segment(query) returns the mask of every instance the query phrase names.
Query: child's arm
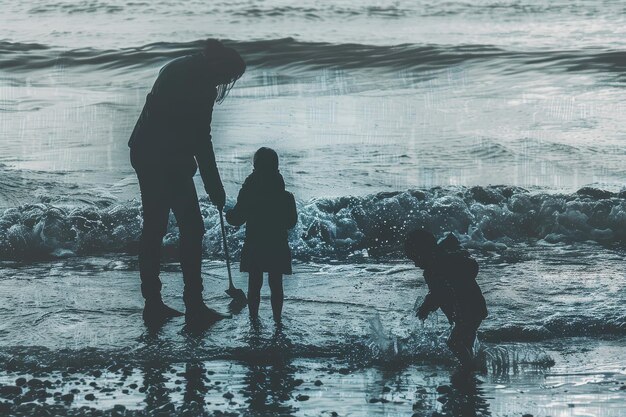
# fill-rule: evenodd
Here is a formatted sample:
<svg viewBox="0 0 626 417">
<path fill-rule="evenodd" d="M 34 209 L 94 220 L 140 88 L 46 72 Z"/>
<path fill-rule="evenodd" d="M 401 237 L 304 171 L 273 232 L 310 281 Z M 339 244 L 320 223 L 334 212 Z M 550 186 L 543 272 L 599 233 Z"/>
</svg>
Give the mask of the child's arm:
<svg viewBox="0 0 626 417">
<path fill-rule="evenodd" d="M 421 305 L 417 311 L 417 317 L 421 320 L 425 320 L 431 312 L 436 311 L 439 307 L 439 303 L 433 293 L 429 292 L 424 299 Z"/>
<path fill-rule="evenodd" d="M 285 218 L 286 228 L 289 229 L 293 228 L 297 223 L 298 218 L 294 195 L 286 191 L 285 201 L 286 200 L 286 207 Z"/>
<path fill-rule="evenodd" d="M 247 222 L 247 206 L 248 208 L 247 200 L 247 193 L 244 186 L 240 191 L 238 195 L 237 202 L 234 207 L 226 212 L 226 219 L 228 223 L 234 226 L 240 226 Z"/>
</svg>

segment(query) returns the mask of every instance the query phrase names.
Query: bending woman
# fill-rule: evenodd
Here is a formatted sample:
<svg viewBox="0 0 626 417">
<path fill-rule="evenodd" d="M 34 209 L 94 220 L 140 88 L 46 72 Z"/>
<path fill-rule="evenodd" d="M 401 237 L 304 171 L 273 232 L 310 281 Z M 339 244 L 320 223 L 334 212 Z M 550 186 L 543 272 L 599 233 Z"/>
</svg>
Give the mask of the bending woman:
<svg viewBox="0 0 626 417">
<path fill-rule="evenodd" d="M 246 64 L 236 50 L 224 46 L 217 40 L 209 39 L 205 43 L 202 51 L 175 59 L 162 67 L 129 140 L 131 163 L 138 176 L 143 210 L 143 225 L 140 243 L 139 262 L 142 294 L 145 300 L 143 317 L 146 324 L 159 324 L 172 317 L 183 315 L 164 304 L 161 297 L 160 256 L 162 240 L 166 233 L 170 209 L 174 213 L 180 232 L 180 258 L 184 281 L 185 320 L 189 324 L 204 324 L 220 317 L 216 312 L 205 305 L 202 296 L 203 289 L 201 272 L 202 240 L 205 231 L 193 178 L 198 168 L 211 202 L 221 211 L 225 203 L 225 194 L 216 163 L 210 135 L 213 105 L 223 101 L 234 84 L 245 72 Z"/>
</svg>

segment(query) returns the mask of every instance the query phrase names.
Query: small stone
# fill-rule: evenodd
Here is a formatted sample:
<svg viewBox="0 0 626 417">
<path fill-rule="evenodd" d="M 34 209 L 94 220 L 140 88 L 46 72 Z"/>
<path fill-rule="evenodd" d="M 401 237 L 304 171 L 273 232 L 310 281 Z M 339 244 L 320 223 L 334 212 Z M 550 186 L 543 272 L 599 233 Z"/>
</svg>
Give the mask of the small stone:
<svg viewBox="0 0 626 417">
<path fill-rule="evenodd" d="M 391 391 L 391 388 L 386 386 L 383 387 L 383 392 L 386 393 Z"/>
<path fill-rule="evenodd" d="M 12 396 L 19 395 L 22 393 L 22 389 L 18 386 L 3 386 L 1 387 L 0 388 L 0 395 L 5 396 Z"/>
<path fill-rule="evenodd" d="M 223 393 L 223 398 L 230 400 L 234 398 L 234 395 L 232 393 L 228 392 L 224 394 Z"/>
<path fill-rule="evenodd" d="M 131 383 L 129 386 L 129 388 L 133 389 L 137 389 L 138 387 L 139 386 L 135 383 Z"/>
<path fill-rule="evenodd" d="M 371 398 L 369 401 L 369 403 L 373 403 L 372 404 L 380 402 L 380 399 L 376 398 Z"/>
<path fill-rule="evenodd" d="M 26 385 L 27 381 L 26 378 L 21 377 L 16 379 L 15 384 L 17 386 L 21 386 L 19 387 Z"/>
<path fill-rule="evenodd" d="M 63 395 L 60 397 L 63 402 L 69 403 L 73 402 L 74 398 L 74 394 L 70 393 Z"/>
<path fill-rule="evenodd" d="M 316 380 L 314 383 L 315 386 L 322 386 L 323 384 L 321 380 Z"/>
<path fill-rule="evenodd" d="M 528 413 L 527 414 L 523 414 L 522 417 L 533 417 L 533 415 Z"/>
<path fill-rule="evenodd" d="M 92 375 L 97 378 L 101 377 L 102 375 L 102 371 L 98 370 L 96 370 L 92 372 Z"/>
<path fill-rule="evenodd" d="M 42 380 L 35 378 L 32 379 L 27 382 L 29 383 L 27 383 L 30 388 L 40 388 L 44 386 L 44 384 Z"/>
<path fill-rule="evenodd" d="M 299 386 L 303 384 L 305 382 L 301 379 L 295 379 L 293 383 L 295 387 L 296 386 Z"/>
<path fill-rule="evenodd" d="M 307 395 L 300 394 L 296 396 L 296 400 L 299 401 L 306 401 L 310 399 L 311 398 Z"/>
<path fill-rule="evenodd" d="M 94 401 L 96 399 L 94 394 L 92 393 L 88 393 L 90 394 L 86 394 L 84 398 L 86 399 L 84 400 L 90 401 Z"/>
</svg>

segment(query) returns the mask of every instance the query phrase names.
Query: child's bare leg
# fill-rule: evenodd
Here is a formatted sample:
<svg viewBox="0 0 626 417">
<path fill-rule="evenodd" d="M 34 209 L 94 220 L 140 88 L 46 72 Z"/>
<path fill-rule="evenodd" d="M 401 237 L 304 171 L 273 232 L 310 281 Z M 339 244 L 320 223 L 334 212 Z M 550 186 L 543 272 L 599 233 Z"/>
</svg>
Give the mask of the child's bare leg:
<svg viewBox="0 0 626 417">
<path fill-rule="evenodd" d="M 248 305 L 250 317 L 254 318 L 258 317 L 258 313 L 260 301 L 260 295 L 263 282 L 263 272 L 249 272 L 248 291 Z"/>
<path fill-rule="evenodd" d="M 284 298 L 282 278 L 282 274 L 278 273 L 269 273 L 269 284 L 271 291 L 271 301 L 274 319 L 277 323 L 281 322 L 283 303 Z"/>
</svg>

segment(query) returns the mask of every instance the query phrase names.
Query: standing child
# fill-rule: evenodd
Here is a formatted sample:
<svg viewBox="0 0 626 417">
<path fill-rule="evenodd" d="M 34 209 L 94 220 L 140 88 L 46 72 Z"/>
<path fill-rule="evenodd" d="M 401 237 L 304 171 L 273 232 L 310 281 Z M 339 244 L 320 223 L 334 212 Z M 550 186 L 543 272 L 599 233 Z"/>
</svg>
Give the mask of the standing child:
<svg viewBox="0 0 626 417">
<path fill-rule="evenodd" d="M 423 229 L 412 231 L 408 236 L 405 242 L 405 252 L 407 257 L 414 261 L 415 265 L 424 270 L 423 275 L 428 287 L 429 291 L 417 312 L 417 316 L 422 320 L 426 319 L 430 313 L 440 308 L 454 326 L 447 343 L 451 350 L 466 369 L 471 369 L 474 355 L 473 347 L 478 329 L 483 319 L 487 317 L 486 303 L 480 288 L 476 282 L 476 278 L 479 268 L 477 262 L 466 251 L 462 249 L 458 240 L 454 235 L 450 234 L 438 244 L 433 234 Z"/>
<path fill-rule="evenodd" d="M 248 294 L 249 312 L 252 319 L 257 319 L 264 273 L 268 272 L 274 321 L 280 324 L 284 297 L 282 281 L 283 274 L 292 274 L 291 253 L 288 243 L 288 230 L 297 224 L 297 214 L 294 196 L 285 190 L 285 184 L 278 168 L 279 164 L 277 152 L 269 148 L 263 147 L 256 151 L 253 160 L 254 171 L 246 179 L 239 193 L 235 207 L 226 213 L 227 222 L 235 226 L 246 224 L 246 236 L 241 254 L 240 271 L 249 273 Z"/>
</svg>

